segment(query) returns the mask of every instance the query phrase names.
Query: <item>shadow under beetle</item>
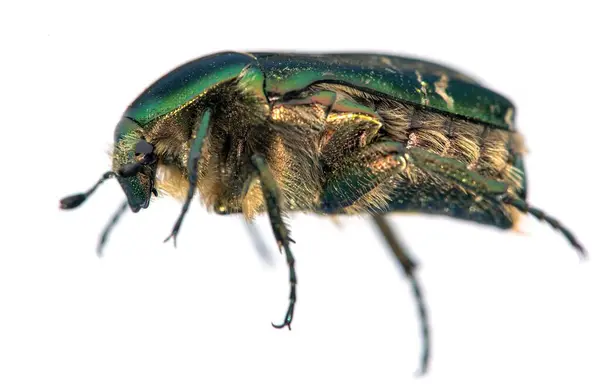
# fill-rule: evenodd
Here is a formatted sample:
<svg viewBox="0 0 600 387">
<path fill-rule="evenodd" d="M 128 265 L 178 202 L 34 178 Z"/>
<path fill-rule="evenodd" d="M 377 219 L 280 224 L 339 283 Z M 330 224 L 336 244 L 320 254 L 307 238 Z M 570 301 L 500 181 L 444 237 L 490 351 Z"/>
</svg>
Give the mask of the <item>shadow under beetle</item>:
<svg viewBox="0 0 600 387">
<path fill-rule="evenodd" d="M 174 242 L 196 190 L 205 205 L 220 214 L 242 213 L 249 222 L 258 214 L 267 212 L 279 249 L 284 250 L 289 268 L 289 307 L 279 328 L 291 326 L 296 300 L 296 277 L 290 232 L 284 221 L 284 212 L 297 211 L 327 215 L 370 214 L 410 281 L 419 308 L 423 343 L 421 371 L 426 372 L 429 356 L 429 328 L 425 304 L 414 271 L 415 265 L 392 232 L 384 215 L 404 211 L 443 215 L 506 229 L 513 229 L 521 213 L 528 213 L 558 230 L 582 254 L 586 253 L 575 237 L 555 219 L 527 204 L 523 138 L 514 128 L 515 109 L 510 101 L 455 70 L 429 62 L 396 56 L 361 53 L 329 54 L 223 52 L 191 61 L 170 72 L 146 89 L 125 111 L 115 130 L 111 169 L 89 191 L 60 200 L 62 209 L 72 209 L 83 203 L 103 181 L 115 177 L 128 197 L 104 229 L 98 247 L 99 253 L 110 232 L 128 206 L 134 212 L 148 207 L 152 195 L 158 196 L 158 190 L 185 202 L 169 237 Z"/>
</svg>

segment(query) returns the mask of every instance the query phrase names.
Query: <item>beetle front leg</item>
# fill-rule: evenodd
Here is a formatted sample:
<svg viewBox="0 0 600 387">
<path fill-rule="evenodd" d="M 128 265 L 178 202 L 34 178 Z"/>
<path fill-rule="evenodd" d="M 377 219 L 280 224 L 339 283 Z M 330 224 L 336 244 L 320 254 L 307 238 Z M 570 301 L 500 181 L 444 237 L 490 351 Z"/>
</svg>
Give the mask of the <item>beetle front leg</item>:
<svg viewBox="0 0 600 387">
<path fill-rule="evenodd" d="M 170 235 L 163 241 L 166 242 L 173 237 L 174 244 L 176 247 L 176 239 L 185 215 L 193 198 L 197 186 L 198 170 L 198 165 L 201 155 L 202 147 L 204 140 L 207 136 L 210 123 L 211 111 L 206 109 L 201 117 L 197 128 L 192 137 L 192 144 L 190 148 L 188 159 L 188 180 L 189 186 L 186 201 L 185 201 L 180 214 L 174 226 Z"/>
<path fill-rule="evenodd" d="M 116 225 L 122 216 L 128 208 L 128 201 L 124 200 L 120 205 L 104 228 L 100 238 L 98 242 L 96 252 L 99 257 L 103 256 L 102 255 L 104 246 L 105 246 L 109 236 L 113 229 Z"/>
<path fill-rule="evenodd" d="M 281 253 L 282 247 L 285 252 L 287 262 L 289 269 L 289 280 L 290 284 L 289 305 L 283 322 L 278 325 L 272 323 L 273 327 L 278 328 L 282 328 L 287 326 L 290 330 L 296 301 L 296 289 L 297 279 L 295 269 L 295 260 L 291 251 L 289 243 L 294 242 L 290 237 L 290 233 L 285 223 L 284 223 L 281 205 L 282 201 L 280 192 L 276 182 L 271 173 L 263 156 L 257 155 L 253 155 L 251 161 L 257 172 L 261 185 L 266 208 L 269 216 L 270 222 Z"/>
</svg>

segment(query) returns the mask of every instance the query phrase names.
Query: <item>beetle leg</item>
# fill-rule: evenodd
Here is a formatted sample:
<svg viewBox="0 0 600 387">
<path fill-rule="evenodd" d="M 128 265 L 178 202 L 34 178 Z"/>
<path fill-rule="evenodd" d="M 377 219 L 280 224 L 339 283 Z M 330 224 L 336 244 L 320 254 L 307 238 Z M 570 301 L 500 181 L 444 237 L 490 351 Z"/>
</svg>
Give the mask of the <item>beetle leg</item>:
<svg viewBox="0 0 600 387">
<path fill-rule="evenodd" d="M 506 203 L 513 206 L 523 213 L 529 213 L 540 221 L 545 222 L 560 232 L 579 253 L 584 258 L 587 254 L 585 249 L 571 231 L 564 226 L 556 219 L 548 215 L 539 209 L 529 206 L 529 204 L 521 199 L 509 197 L 505 197 L 501 199 Z"/>
<path fill-rule="evenodd" d="M 498 202 L 502 202 L 512 206 L 524 213 L 529 213 L 539 220 L 547 223 L 560 232 L 569 242 L 582 256 L 586 255 L 584 248 L 572 233 L 556 219 L 549 216 L 540 210 L 529 206 L 528 203 L 508 192 L 508 184 L 500 181 L 485 177 L 475 172 L 470 170 L 463 164 L 453 159 L 445 158 L 424 150 L 416 148 L 412 148 L 407 151 L 407 159 L 410 163 L 423 170 L 455 183 L 475 194 Z"/>
<path fill-rule="evenodd" d="M 322 196 L 322 208 L 329 213 L 353 211 L 352 205 L 356 203 L 361 211 L 366 204 L 372 210 L 385 211 L 388 198 L 375 196 L 370 197 L 370 203 L 365 203 L 365 195 L 372 193 L 375 188 L 395 175 L 402 173 L 410 181 L 414 175 L 411 171 L 417 169 L 451 182 L 476 195 L 482 196 L 495 201 L 495 196 L 505 196 L 508 192 L 508 184 L 500 181 L 483 176 L 467 168 L 467 166 L 455 159 L 443 157 L 431 152 L 418 148 L 407 148 L 403 143 L 391 141 L 385 141 L 372 144 L 345 158 L 331 173 L 331 177 L 327 180 Z"/>
<path fill-rule="evenodd" d="M 405 157 L 411 167 L 415 167 L 430 174 L 432 174 L 454 183 L 475 194 L 484 194 L 485 196 L 504 195 L 508 193 L 509 185 L 504 182 L 484 176 L 470 169 L 463 163 L 455 159 L 444 157 L 434 153 L 418 148 L 405 148 Z"/>
<path fill-rule="evenodd" d="M 404 148 L 397 142 L 378 142 L 361 149 L 356 153 L 345 158 L 339 163 L 331 173 L 325 184 L 321 199 L 321 207 L 328 213 L 345 212 L 344 210 L 356 203 L 375 188 L 394 175 L 399 173 L 406 168 L 406 161 L 404 157 Z"/>
<path fill-rule="evenodd" d="M 425 374 L 428 368 L 430 349 L 430 335 L 429 322 L 427 310 L 420 284 L 415 275 L 414 271 L 417 265 L 411 259 L 408 255 L 405 247 L 394 234 L 387 220 L 381 215 L 374 215 L 372 218 L 378 229 L 402 267 L 405 274 L 411 283 L 413 294 L 417 304 L 420 318 L 422 339 L 423 345 L 422 353 L 420 374 Z"/>
<path fill-rule="evenodd" d="M 277 325 L 272 323 L 273 327 L 278 328 L 282 328 L 287 326 L 290 330 L 296 301 L 296 289 L 297 279 L 295 269 L 295 261 L 289 245 L 290 242 L 294 242 L 290 237 L 290 233 L 283 219 L 281 204 L 281 195 L 278 187 L 263 157 L 259 155 L 253 155 L 251 159 L 253 165 L 258 173 L 261 184 L 265 204 L 270 221 L 280 252 L 282 248 L 285 252 L 287 262 L 289 269 L 289 280 L 290 284 L 289 305 L 283 323 Z"/>
<path fill-rule="evenodd" d="M 128 202 L 126 199 L 118 208 L 104 228 L 98 243 L 96 251 L 98 256 L 102 256 L 103 249 L 113 228 L 114 228 L 122 216 L 126 211 L 128 207 Z"/>
<path fill-rule="evenodd" d="M 189 185 L 187 197 L 180 214 L 174 226 L 170 235 L 163 241 L 166 242 L 173 237 L 174 244 L 176 247 L 176 239 L 182 223 L 183 219 L 189 208 L 190 203 L 193 198 L 197 186 L 198 170 L 198 165 L 201 155 L 203 142 L 208 132 L 210 122 L 211 112 L 210 110 L 205 110 L 199 122 L 198 127 L 192 138 L 192 144 L 190 148 L 188 159 L 188 179 Z"/>
</svg>

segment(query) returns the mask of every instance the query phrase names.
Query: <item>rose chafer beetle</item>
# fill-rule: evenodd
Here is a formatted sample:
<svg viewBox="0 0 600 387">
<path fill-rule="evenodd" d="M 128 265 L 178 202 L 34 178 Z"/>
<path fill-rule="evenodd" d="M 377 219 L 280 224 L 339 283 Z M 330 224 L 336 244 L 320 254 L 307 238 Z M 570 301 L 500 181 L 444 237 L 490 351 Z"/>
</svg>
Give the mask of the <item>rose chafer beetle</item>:
<svg viewBox="0 0 600 387">
<path fill-rule="evenodd" d="M 410 280 L 419 309 L 423 342 L 422 371 L 426 370 L 429 354 L 429 330 L 425 305 L 414 271 L 415 265 L 391 231 L 385 215 L 405 211 L 442 215 L 511 230 L 522 213 L 530 214 L 558 230 L 580 254 L 585 251 L 574 235 L 555 219 L 527 204 L 523 138 L 514 128 L 515 107 L 508 99 L 490 90 L 465 75 L 441 65 L 403 57 L 362 53 L 330 54 L 223 52 L 191 61 L 163 76 L 132 102 L 115 128 L 112 168 L 89 191 L 60 200 L 63 210 L 78 207 L 102 182 L 115 176 L 127 197 L 104 230 L 98 247 L 102 249 L 112 228 L 128 207 L 134 212 L 149 206 L 151 197 L 160 191 L 183 201 L 183 207 L 169 237 L 175 242 L 183 220 L 196 191 L 204 204 L 219 214 L 242 214 L 249 222 L 258 214 L 267 213 L 279 248 L 284 250 L 289 268 L 289 305 L 282 323 L 276 328 L 291 327 L 296 299 L 296 276 L 289 229 L 284 220 L 285 213 L 296 211 L 325 215 L 370 214 Z"/>
</svg>

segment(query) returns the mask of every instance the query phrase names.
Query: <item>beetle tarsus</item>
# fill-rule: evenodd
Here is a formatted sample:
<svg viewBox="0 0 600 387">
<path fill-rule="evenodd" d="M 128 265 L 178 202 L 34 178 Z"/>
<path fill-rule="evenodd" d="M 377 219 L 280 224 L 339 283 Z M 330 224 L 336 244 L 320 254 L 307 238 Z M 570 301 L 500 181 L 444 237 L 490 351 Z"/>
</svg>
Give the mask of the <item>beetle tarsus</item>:
<svg viewBox="0 0 600 387">
<path fill-rule="evenodd" d="M 289 277 L 290 287 L 289 302 L 287 311 L 283 321 L 281 324 L 275 324 L 271 323 L 274 328 L 280 329 L 286 326 L 291 330 L 291 325 L 293 318 L 294 311 L 296 300 L 296 287 L 297 281 L 295 271 L 295 261 L 288 244 L 286 243 L 284 246 L 287 261 L 289 269 Z"/>
<path fill-rule="evenodd" d="M 271 324 L 276 328 L 282 328 L 288 326 L 291 330 L 291 325 L 296 299 L 296 289 L 297 281 L 295 269 L 295 260 L 289 246 L 290 242 L 295 242 L 289 237 L 290 233 L 283 219 L 282 209 L 280 205 L 281 201 L 280 191 L 269 169 L 263 156 L 259 155 L 253 155 L 251 159 L 253 165 L 258 173 L 260 180 L 263 194 L 273 232 L 275 236 L 280 252 L 282 248 L 285 252 L 286 259 L 289 270 L 289 277 L 290 289 L 288 309 L 283 323 L 279 325 Z"/>
<path fill-rule="evenodd" d="M 585 249 L 572 232 L 564 226 L 556 219 L 550 216 L 544 212 L 536 208 L 529 206 L 529 204 L 520 199 L 509 197 L 503 197 L 502 200 L 506 203 L 513 206 L 522 212 L 531 214 L 540 221 L 547 223 L 562 234 L 577 251 L 582 259 L 586 257 L 587 253 Z"/>
<path fill-rule="evenodd" d="M 394 234 L 389 224 L 382 215 L 374 215 L 373 220 L 403 269 L 406 276 L 410 281 L 414 297 L 416 301 L 420 318 L 421 328 L 421 332 L 423 344 L 420 368 L 417 372 L 418 375 L 424 375 L 427 371 L 429 363 L 431 341 L 428 315 L 426 306 L 420 285 L 413 271 L 417 266 L 414 262 L 408 255 L 404 246 L 402 246 L 398 239 Z"/>
<path fill-rule="evenodd" d="M 284 320 L 282 324 L 276 325 L 272 323 L 273 327 L 280 329 L 286 326 L 291 330 L 291 323 L 293 318 L 294 310 L 296 302 L 296 290 L 297 280 L 295 270 L 295 260 L 291 251 L 289 247 L 289 243 L 286 242 L 282 244 L 285 251 L 286 260 L 288 265 L 289 271 L 289 279 L 290 287 L 289 302 L 287 311 Z"/>
<path fill-rule="evenodd" d="M 295 304 L 290 301 L 290 303 L 283 322 L 280 324 L 271 323 L 272 327 L 276 328 L 277 329 L 281 329 L 287 326 L 290 331 L 291 329 L 291 325 L 293 318 L 294 309 L 294 305 Z"/>
</svg>

